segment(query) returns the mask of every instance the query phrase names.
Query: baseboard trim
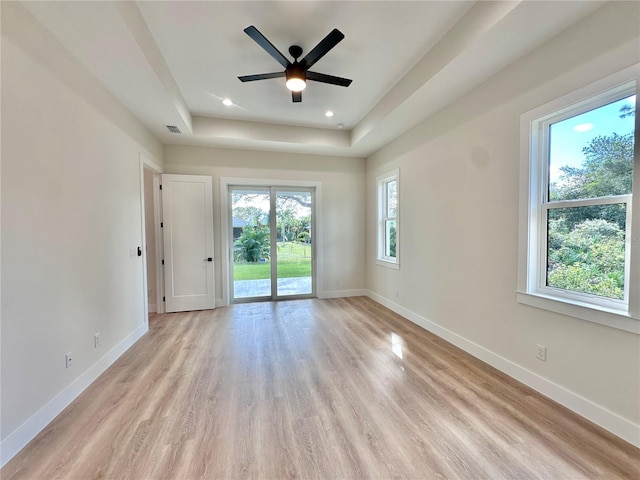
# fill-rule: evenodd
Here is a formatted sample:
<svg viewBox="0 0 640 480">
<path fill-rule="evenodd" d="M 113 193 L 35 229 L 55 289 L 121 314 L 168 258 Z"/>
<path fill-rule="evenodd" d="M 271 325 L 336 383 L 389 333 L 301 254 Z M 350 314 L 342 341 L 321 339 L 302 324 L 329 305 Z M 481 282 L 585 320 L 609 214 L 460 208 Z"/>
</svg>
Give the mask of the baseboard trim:
<svg viewBox="0 0 640 480">
<path fill-rule="evenodd" d="M 352 290 L 341 290 L 323 291 L 318 294 L 318 298 L 324 299 L 335 298 L 347 297 L 362 296 L 368 296 L 368 290 L 364 289 L 354 289 Z"/>
<path fill-rule="evenodd" d="M 93 382 L 127 350 L 148 331 L 148 325 L 143 323 L 96 362 L 25 422 L 0 443 L 0 467 L 3 466 L 21 450 Z"/>
<path fill-rule="evenodd" d="M 573 392 L 467 339 L 372 291 L 367 290 L 367 296 L 398 314 L 406 318 L 426 330 L 431 332 L 479 359 L 582 416 L 631 444 L 640 448 L 640 426 Z"/>
</svg>

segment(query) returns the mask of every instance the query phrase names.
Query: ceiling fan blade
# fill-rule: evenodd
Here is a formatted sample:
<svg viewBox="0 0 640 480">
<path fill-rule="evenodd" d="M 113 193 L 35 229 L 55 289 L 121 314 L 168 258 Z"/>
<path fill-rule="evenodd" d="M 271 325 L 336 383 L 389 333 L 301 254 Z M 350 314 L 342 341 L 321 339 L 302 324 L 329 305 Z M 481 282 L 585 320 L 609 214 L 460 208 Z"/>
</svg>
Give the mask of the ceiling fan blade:
<svg viewBox="0 0 640 480">
<path fill-rule="evenodd" d="M 344 35 L 338 29 L 333 29 L 330 33 L 313 48 L 300 62 L 306 69 L 311 67 L 344 38 Z"/>
<path fill-rule="evenodd" d="M 297 92 L 292 91 L 292 102 L 297 103 L 302 101 L 302 93 L 301 91 Z"/>
<path fill-rule="evenodd" d="M 307 80 L 311 80 L 340 86 L 347 87 L 352 83 L 352 80 L 350 79 L 328 75 L 311 71 L 307 71 L 306 76 Z"/>
<path fill-rule="evenodd" d="M 238 77 L 240 81 L 245 82 L 268 79 L 285 77 L 285 72 L 273 72 L 275 73 L 270 73 L 250 75 L 240 76 Z"/>
<path fill-rule="evenodd" d="M 286 69 L 290 63 L 288 59 L 255 27 L 252 25 L 244 29 L 244 32 L 249 36 L 268 53 L 279 63 Z"/>
</svg>

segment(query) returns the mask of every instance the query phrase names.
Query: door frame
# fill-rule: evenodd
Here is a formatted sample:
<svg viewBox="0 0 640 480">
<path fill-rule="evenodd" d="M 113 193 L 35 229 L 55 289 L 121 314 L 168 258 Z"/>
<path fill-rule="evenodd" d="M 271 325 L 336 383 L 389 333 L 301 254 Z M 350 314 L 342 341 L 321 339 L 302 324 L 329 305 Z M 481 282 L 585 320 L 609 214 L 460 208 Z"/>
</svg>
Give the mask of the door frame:
<svg viewBox="0 0 640 480">
<path fill-rule="evenodd" d="M 322 280 L 323 276 L 322 265 L 323 252 L 322 237 L 323 230 L 322 219 L 322 183 L 314 181 L 256 178 L 220 177 L 220 184 L 221 243 L 222 252 L 221 259 L 222 293 L 224 305 L 229 305 L 231 301 L 231 283 L 232 279 L 231 270 L 233 266 L 232 257 L 233 253 L 230 238 L 231 233 L 230 228 L 231 220 L 229 198 L 229 187 L 235 187 L 298 187 L 315 189 L 314 199 L 315 233 L 313 238 L 315 250 L 312 285 L 315 284 L 315 297 L 322 297 Z M 290 297 L 278 297 L 281 299 Z"/>
<path fill-rule="evenodd" d="M 164 313 L 164 306 L 162 302 L 163 286 L 161 278 L 162 274 L 161 256 L 162 254 L 162 243 L 160 227 L 160 215 L 159 176 L 163 173 L 163 169 L 152 159 L 147 156 L 143 153 L 139 153 L 139 171 L 140 193 L 141 223 L 141 248 L 146 247 L 146 236 L 145 191 L 144 176 L 145 170 L 151 172 L 154 176 L 153 186 L 154 190 L 153 194 L 154 210 L 154 225 L 156 249 L 156 278 L 151 280 L 156 283 L 156 309 L 158 313 Z M 149 314 L 149 309 L 148 288 L 149 280 L 147 277 L 147 261 L 146 252 L 142 257 L 143 290 L 144 316 L 144 322 L 148 328 Z"/>
<path fill-rule="evenodd" d="M 316 276 L 317 260 L 315 236 L 316 228 L 316 192 L 315 187 L 301 186 L 287 186 L 273 185 L 269 186 L 249 185 L 228 185 L 227 202 L 232 198 L 232 192 L 248 188 L 250 191 L 254 188 L 269 195 L 269 226 L 270 238 L 276 241 L 270 241 L 270 295 L 236 298 L 235 293 L 235 279 L 233 273 L 233 252 L 231 243 L 229 258 L 230 266 L 229 271 L 229 302 L 238 303 L 244 303 L 260 301 L 282 300 L 312 298 L 316 296 Z M 282 192 L 294 192 L 297 191 L 309 193 L 311 198 L 311 212 L 313 239 L 311 246 L 311 292 L 307 293 L 282 295 L 278 294 L 278 263 L 277 242 L 277 197 Z M 233 229 L 233 206 L 231 201 L 228 205 L 229 223 L 229 235 Z"/>
</svg>

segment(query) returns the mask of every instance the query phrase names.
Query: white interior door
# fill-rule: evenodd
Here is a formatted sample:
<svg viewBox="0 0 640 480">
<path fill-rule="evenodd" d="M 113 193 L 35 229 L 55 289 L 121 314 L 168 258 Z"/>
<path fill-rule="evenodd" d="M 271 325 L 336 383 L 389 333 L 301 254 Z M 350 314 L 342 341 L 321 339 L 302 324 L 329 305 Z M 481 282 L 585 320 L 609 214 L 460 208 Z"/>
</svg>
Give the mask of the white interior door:
<svg viewBox="0 0 640 480">
<path fill-rule="evenodd" d="M 163 229 L 164 245 L 165 308 L 167 312 L 185 311 L 211 309 L 215 307 L 213 243 L 213 225 L 212 180 L 210 176 L 177 175 L 162 174 Z"/>
</svg>

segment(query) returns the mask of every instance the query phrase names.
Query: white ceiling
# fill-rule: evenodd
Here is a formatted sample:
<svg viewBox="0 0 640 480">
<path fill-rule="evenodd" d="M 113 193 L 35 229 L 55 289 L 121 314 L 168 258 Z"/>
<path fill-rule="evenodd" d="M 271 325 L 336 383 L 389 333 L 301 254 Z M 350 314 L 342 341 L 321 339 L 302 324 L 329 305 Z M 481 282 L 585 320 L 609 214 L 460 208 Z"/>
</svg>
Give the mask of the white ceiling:
<svg viewBox="0 0 640 480">
<path fill-rule="evenodd" d="M 365 157 L 601 6 L 603 2 L 573 1 L 569 2 L 345 1 L 244 2 L 238 1 L 50 2 L 23 2 L 23 5 L 46 29 L 163 143 L 201 145 Z M 314 71 L 354 79 L 348 88 L 309 81 L 301 103 L 294 104 L 282 78 L 242 84 L 237 76 L 283 70 L 281 66 L 242 31 L 253 24 L 287 57 L 290 44 L 300 45 L 306 53 L 335 27 L 345 34 L 345 38 L 313 67 Z M 177 125 L 182 134 L 170 134 L 164 125 Z M 220 101 L 226 97 L 235 103 L 227 108 Z M 326 109 L 336 112 L 333 118 L 324 117 Z"/>
</svg>

